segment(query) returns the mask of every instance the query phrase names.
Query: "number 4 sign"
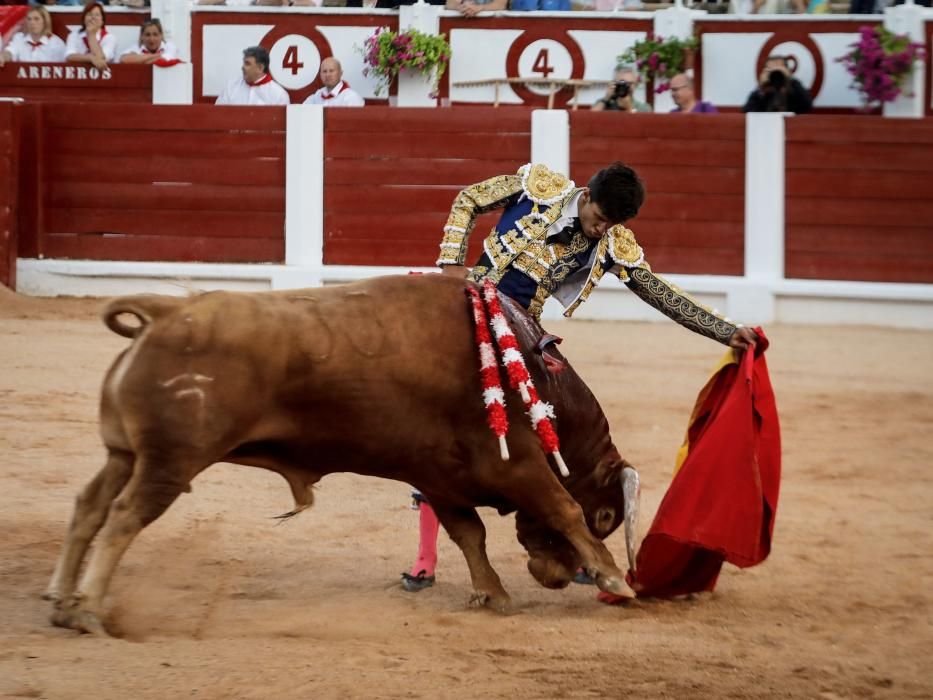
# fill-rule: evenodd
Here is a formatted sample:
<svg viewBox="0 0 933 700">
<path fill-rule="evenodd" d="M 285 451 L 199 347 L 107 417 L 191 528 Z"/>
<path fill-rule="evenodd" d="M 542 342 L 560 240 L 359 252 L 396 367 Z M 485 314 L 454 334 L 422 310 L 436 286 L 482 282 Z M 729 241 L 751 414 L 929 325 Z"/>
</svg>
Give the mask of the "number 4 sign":
<svg viewBox="0 0 933 700">
<path fill-rule="evenodd" d="M 270 71 L 273 78 L 287 90 L 299 90 L 311 84 L 316 78 L 318 74 L 321 60 L 319 51 L 315 45 L 309 38 L 295 34 L 290 34 L 279 39 L 275 42 L 270 51 Z"/>
</svg>

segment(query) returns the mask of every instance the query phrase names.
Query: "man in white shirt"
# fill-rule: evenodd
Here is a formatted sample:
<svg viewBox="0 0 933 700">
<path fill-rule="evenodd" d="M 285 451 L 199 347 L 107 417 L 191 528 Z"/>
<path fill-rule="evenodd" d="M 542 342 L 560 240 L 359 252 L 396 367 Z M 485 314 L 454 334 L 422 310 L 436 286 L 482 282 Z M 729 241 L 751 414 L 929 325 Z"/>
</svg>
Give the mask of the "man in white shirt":
<svg viewBox="0 0 933 700">
<path fill-rule="evenodd" d="M 327 107 L 361 107 L 365 104 L 363 99 L 356 91 L 352 90 L 347 82 L 342 79 L 342 67 L 337 59 L 330 57 L 321 61 L 320 76 L 324 86 L 305 100 L 305 104 L 318 104 Z"/>
<path fill-rule="evenodd" d="M 230 82 L 216 101 L 216 105 L 288 105 L 290 101 L 288 93 L 268 75 L 269 59 L 269 54 L 264 48 L 256 46 L 245 49 L 242 70 L 242 77 Z"/>
</svg>

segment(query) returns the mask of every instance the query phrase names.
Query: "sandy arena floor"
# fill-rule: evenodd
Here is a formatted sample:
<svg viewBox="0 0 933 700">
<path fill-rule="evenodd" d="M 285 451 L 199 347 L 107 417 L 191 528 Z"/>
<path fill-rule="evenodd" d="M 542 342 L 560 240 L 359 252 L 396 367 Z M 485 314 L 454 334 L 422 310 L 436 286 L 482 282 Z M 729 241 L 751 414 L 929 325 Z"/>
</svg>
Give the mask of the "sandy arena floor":
<svg viewBox="0 0 933 700">
<path fill-rule="evenodd" d="M 442 533 L 437 586 L 414 596 L 396 584 L 416 550 L 417 521 L 403 484 L 348 475 L 329 476 L 318 486 L 316 507 L 282 526 L 269 518 L 293 506 L 283 479 L 256 469 L 217 464 L 135 542 L 116 573 L 109 618 L 125 639 L 98 639 L 51 627 L 47 620 L 50 605 L 38 598 L 49 578 L 77 492 L 102 465 L 103 452 L 96 431 L 96 395 L 106 367 L 127 341 L 109 332 L 95 317 L 100 301 L 25 299 L 0 288 L 0 616 L 0 698 L 243 698 L 258 699 L 383 698 L 933 698 L 931 602 L 933 583 L 933 333 L 854 328 L 771 327 L 768 357 L 783 425 L 784 471 L 772 556 L 762 566 L 743 571 L 727 565 L 715 593 L 679 601 L 640 601 L 625 608 L 599 605 L 590 586 L 550 592 L 533 583 L 510 519 L 483 510 L 491 559 L 519 610 L 510 617 L 466 607 L 471 587 L 463 557 Z M 564 322 L 551 327 L 567 339 L 562 348 L 600 398 L 622 453 L 640 468 L 643 484 L 643 533 L 664 491 L 693 400 L 722 349 L 671 324 Z M 621 530 L 607 541 L 621 564 L 625 559 Z"/>
</svg>

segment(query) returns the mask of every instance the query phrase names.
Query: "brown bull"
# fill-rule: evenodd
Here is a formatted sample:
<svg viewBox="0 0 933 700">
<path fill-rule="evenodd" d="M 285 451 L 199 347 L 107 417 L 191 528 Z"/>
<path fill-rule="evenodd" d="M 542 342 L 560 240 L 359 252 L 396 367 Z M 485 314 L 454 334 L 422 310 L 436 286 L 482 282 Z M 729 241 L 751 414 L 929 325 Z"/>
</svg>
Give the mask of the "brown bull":
<svg viewBox="0 0 933 700">
<path fill-rule="evenodd" d="M 211 293 L 184 299 L 154 296 L 126 297 L 112 301 L 103 312 L 107 327 L 135 341 L 115 360 L 104 381 L 101 404 L 101 433 L 109 454 L 105 466 L 79 495 L 64 547 L 45 596 L 55 601 L 54 623 L 80 630 L 103 633 L 99 617 L 107 587 L 122 555 L 139 531 L 160 516 L 202 470 L 221 461 L 266 468 L 282 475 L 291 488 L 297 512 L 313 504 L 312 486 L 327 474 L 346 471 L 410 482 L 429 498 L 442 524 L 463 552 L 469 567 L 476 602 L 505 610 L 510 600 L 485 553 L 485 529 L 474 508 L 485 505 L 516 514 L 518 538 L 530 554 L 529 571 L 546 587 L 563 587 L 582 564 L 603 591 L 632 595 L 603 540 L 626 518 L 626 535 L 634 525 L 636 474 L 613 446 L 604 414 L 585 384 L 571 368 L 552 376 L 533 349 L 542 331 L 516 304 L 505 305 L 542 398 L 555 405 L 563 455 L 572 473 L 562 483 L 546 457 L 513 392 L 508 396 L 510 461 L 502 461 L 494 434 L 486 427 L 471 316 L 462 280 L 431 274 L 423 277 L 386 277 L 349 285 L 302 291 L 253 294 Z M 79 585 L 77 577 L 90 542 L 101 531 Z M 140 323 L 127 326 L 122 314 L 134 315 Z"/>
</svg>

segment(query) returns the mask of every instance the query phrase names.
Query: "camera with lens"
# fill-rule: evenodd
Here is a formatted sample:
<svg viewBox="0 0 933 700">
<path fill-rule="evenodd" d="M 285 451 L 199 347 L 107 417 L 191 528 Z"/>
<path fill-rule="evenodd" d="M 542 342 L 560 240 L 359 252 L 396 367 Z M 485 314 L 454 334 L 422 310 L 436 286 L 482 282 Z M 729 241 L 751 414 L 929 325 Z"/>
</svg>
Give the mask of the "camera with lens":
<svg viewBox="0 0 933 700">
<path fill-rule="evenodd" d="M 614 81 L 614 86 L 613 99 L 622 99 L 628 96 L 631 91 L 631 85 L 629 81 L 624 80 Z"/>
<path fill-rule="evenodd" d="M 780 70 L 773 70 L 768 73 L 767 78 L 768 86 L 775 90 L 779 90 L 785 87 L 787 83 L 787 77 L 786 73 Z"/>
</svg>

